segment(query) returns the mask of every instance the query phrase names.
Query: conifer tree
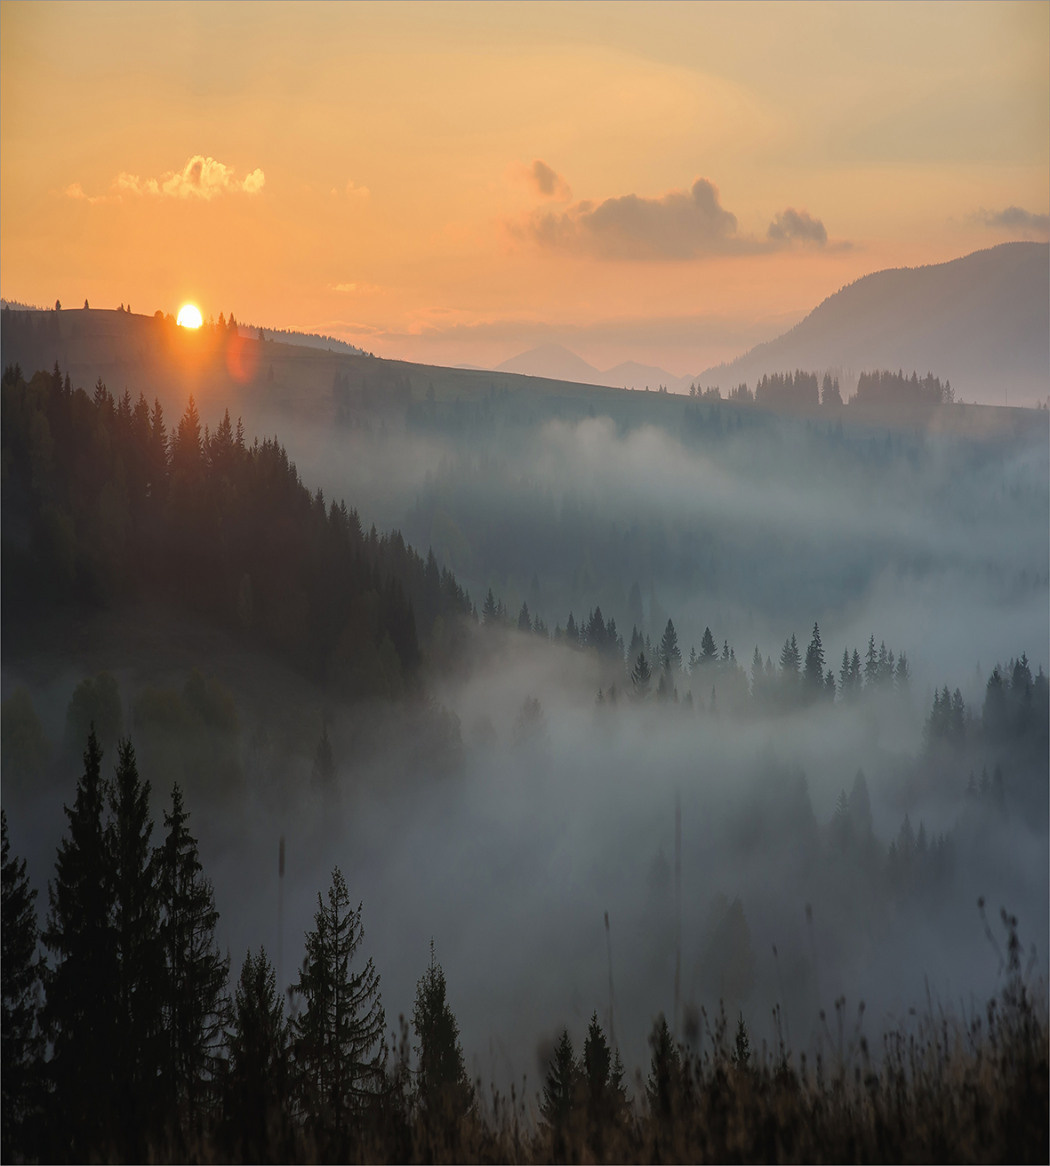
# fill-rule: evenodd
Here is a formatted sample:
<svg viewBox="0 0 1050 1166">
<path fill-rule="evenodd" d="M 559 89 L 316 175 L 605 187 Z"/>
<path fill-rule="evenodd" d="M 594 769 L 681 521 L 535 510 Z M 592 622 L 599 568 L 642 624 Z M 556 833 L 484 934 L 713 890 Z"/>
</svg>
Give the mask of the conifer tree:
<svg viewBox="0 0 1050 1166">
<path fill-rule="evenodd" d="M 811 640 L 806 653 L 804 673 L 804 680 L 807 691 L 812 697 L 818 695 L 824 683 L 825 663 L 824 654 L 818 625 L 815 621 Z"/>
<path fill-rule="evenodd" d="M 160 929 L 165 961 L 163 1016 L 166 1045 L 163 1068 L 167 1104 L 177 1148 L 182 1151 L 202 1134 L 207 1109 L 213 1103 L 227 1016 L 226 988 L 229 961 L 218 952 L 214 933 L 219 918 L 210 881 L 204 875 L 195 838 L 189 833 L 181 791 L 177 783 L 172 789 L 172 812 L 163 814 L 166 836 L 156 856 L 162 917 Z"/>
<path fill-rule="evenodd" d="M 0 1020 L 0 1095 L 0 1156 L 5 1161 L 30 1158 L 35 1150 L 33 1123 L 41 1099 L 43 1046 L 39 1027 L 40 987 L 43 966 L 37 952 L 38 930 L 35 906 L 36 891 L 30 887 L 25 862 L 10 855 L 6 810 L 0 810 L 0 832 L 2 836 L 2 892 L 0 896 L 0 933 L 2 937 L 2 959 L 0 963 L 0 982 L 2 986 L 2 1016 Z"/>
<path fill-rule="evenodd" d="M 626 1115 L 626 1094 L 623 1082 L 623 1068 L 617 1051 L 614 1059 L 595 1011 L 592 1015 L 584 1045 L 582 1066 L 587 1120 L 587 1133 L 590 1147 L 596 1161 L 604 1161 L 606 1145 L 618 1133 Z"/>
<path fill-rule="evenodd" d="M 229 1057 L 225 1096 L 225 1124 L 231 1157 L 244 1161 L 287 1161 L 288 1112 L 287 1108 L 289 1035 L 274 970 L 261 947 L 256 957 L 247 952 L 234 994 L 229 1043 Z"/>
<path fill-rule="evenodd" d="M 786 640 L 780 656 L 781 679 L 791 684 L 798 679 L 800 672 L 800 655 L 795 635 L 794 634 Z"/>
<path fill-rule="evenodd" d="M 83 759 L 84 771 L 78 782 L 73 808 L 64 807 L 69 827 L 57 853 L 54 881 L 49 886 L 49 915 L 43 938 L 55 964 L 46 981 L 45 1026 L 52 1047 L 48 1076 L 55 1094 L 63 1103 L 50 1126 L 51 1157 L 72 1160 L 112 1156 L 115 1063 L 117 959 L 112 919 L 113 877 L 102 816 L 106 790 L 101 774 L 102 753 L 92 726 Z"/>
<path fill-rule="evenodd" d="M 677 634 L 671 619 L 669 618 L 661 640 L 660 649 L 660 660 L 662 667 L 666 672 L 681 666 L 681 652 L 679 647 Z"/>
<path fill-rule="evenodd" d="M 652 676 L 652 671 L 643 651 L 639 653 L 636 662 L 631 674 L 631 679 L 635 694 L 640 700 L 648 695 Z"/>
<path fill-rule="evenodd" d="M 713 663 L 717 658 L 718 650 L 709 626 L 705 628 L 701 643 L 700 661 L 704 664 Z"/>
<path fill-rule="evenodd" d="M 203 465 L 204 444 L 201 432 L 201 422 L 194 398 L 190 395 L 185 413 L 180 420 L 172 442 L 171 461 L 173 473 L 194 477 L 199 473 Z"/>
<path fill-rule="evenodd" d="M 445 976 L 435 957 L 432 941 L 430 964 L 418 983 L 411 1024 L 418 1042 L 417 1096 L 424 1124 L 431 1138 L 438 1139 L 448 1149 L 459 1125 L 473 1104 L 473 1090 L 466 1072 L 456 1019 L 447 1001 Z"/>
<path fill-rule="evenodd" d="M 357 973 L 350 969 L 363 937 L 361 922 L 362 904 L 352 910 L 347 886 L 339 869 L 335 868 L 326 902 L 319 893 L 314 929 L 306 934 L 306 954 L 300 976 L 293 989 L 304 1001 L 303 1010 L 294 1022 L 293 1055 L 302 1106 L 309 1126 L 325 1152 L 345 1161 L 348 1155 L 352 1125 L 373 1103 L 383 1084 L 383 1037 L 385 1021 L 379 990 L 379 977 L 370 958 Z"/>
<path fill-rule="evenodd" d="M 842 661 L 839 671 L 839 687 L 844 699 L 852 697 L 851 670 L 848 648 L 844 648 Z"/>
<path fill-rule="evenodd" d="M 684 1078 L 680 1052 L 672 1037 L 665 1016 L 661 1013 L 657 1019 L 649 1038 L 651 1053 L 651 1063 L 646 1085 L 646 1095 L 652 1117 L 661 1126 L 668 1126 L 680 1111 L 683 1098 Z"/>
<path fill-rule="evenodd" d="M 122 1153 L 130 1160 L 142 1160 L 159 1116 L 159 1072 L 164 1062 L 163 1045 L 164 951 L 160 935 L 160 901 L 157 885 L 157 863 L 149 842 L 154 828 L 149 808 L 150 784 L 139 779 L 134 749 L 127 738 L 118 743 L 118 762 L 114 781 L 109 788 L 110 821 L 106 833 L 113 892 L 113 934 L 115 962 L 114 1090 L 118 1102 Z"/>
<path fill-rule="evenodd" d="M 567 1159 L 571 1139 L 573 1122 L 580 1089 L 580 1072 L 567 1029 L 564 1029 L 556 1045 L 546 1073 L 540 1105 L 541 1116 L 551 1135 L 553 1161 L 563 1161 Z"/>
</svg>

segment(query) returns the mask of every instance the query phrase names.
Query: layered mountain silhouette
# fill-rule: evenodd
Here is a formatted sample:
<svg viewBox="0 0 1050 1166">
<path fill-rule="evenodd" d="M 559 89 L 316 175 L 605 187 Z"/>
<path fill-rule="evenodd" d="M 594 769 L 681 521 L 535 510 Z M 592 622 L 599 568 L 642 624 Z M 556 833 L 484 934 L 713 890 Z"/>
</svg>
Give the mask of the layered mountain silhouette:
<svg viewBox="0 0 1050 1166">
<path fill-rule="evenodd" d="M 662 385 L 672 392 L 687 392 L 694 378 L 677 376 L 660 367 L 644 365 L 633 361 L 623 362 L 605 371 L 599 370 L 564 346 L 553 343 L 533 348 L 496 366 L 497 370 L 553 380 L 617 387 L 658 389 Z"/>
<path fill-rule="evenodd" d="M 957 399 L 990 404 L 1033 404 L 1045 400 L 1050 389 L 1050 244 L 1014 241 L 941 264 L 912 268 L 888 269 L 868 275 L 834 293 L 783 336 L 756 346 L 735 360 L 709 369 L 698 378 L 702 387 L 718 385 L 724 394 L 743 381 L 752 387 L 761 375 L 792 370 L 831 371 L 841 378 L 844 391 L 851 391 L 861 371 L 878 369 L 929 372 L 951 381 Z"/>
</svg>

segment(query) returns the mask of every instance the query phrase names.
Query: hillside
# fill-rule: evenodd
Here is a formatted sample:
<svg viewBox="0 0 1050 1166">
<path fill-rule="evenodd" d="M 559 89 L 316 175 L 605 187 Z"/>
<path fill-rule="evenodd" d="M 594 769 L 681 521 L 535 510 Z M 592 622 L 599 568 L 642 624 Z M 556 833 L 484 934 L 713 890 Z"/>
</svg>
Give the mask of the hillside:
<svg viewBox="0 0 1050 1166">
<path fill-rule="evenodd" d="M 739 382 L 753 383 L 764 373 L 796 369 L 837 372 L 850 390 L 860 372 L 877 368 L 929 371 L 952 382 L 957 398 L 989 404 L 1033 404 L 1046 399 L 1050 377 L 1050 249 L 1046 243 L 1013 242 L 938 265 L 880 271 L 863 278 L 833 294 L 783 336 L 755 347 L 734 361 L 708 369 L 699 379 L 703 386 L 719 385 L 724 393 Z"/>
</svg>

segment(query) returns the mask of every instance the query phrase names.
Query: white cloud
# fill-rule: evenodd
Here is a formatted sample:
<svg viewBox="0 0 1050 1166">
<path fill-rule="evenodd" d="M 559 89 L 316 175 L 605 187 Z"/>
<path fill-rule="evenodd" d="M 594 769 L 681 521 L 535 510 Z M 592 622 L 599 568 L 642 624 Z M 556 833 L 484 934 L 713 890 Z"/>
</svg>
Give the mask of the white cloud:
<svg viewBox="0 0 1050 1166">
<path fill-rule="evenodd" d="M 112 196 L 118 199 L 125 195 L 138 197 L 149 196 L 180 198 L 198 198 L 206 201 L 225 193 L 257 194 L 265 184 L 263 169 L 255 168 L 242 180 L 237 178 L 233 168 L 211 157 L 199 154 L 190 157 L 180 170 L 169 171 L 159 179 L 140 176 L 126 171 L 120 172 L 111 184 Z M 92 203 L 103 201 L 107 196 L 88 196 L 79 182 L 73 182 L 63 191 L 67 197 Z"/>
</svg>

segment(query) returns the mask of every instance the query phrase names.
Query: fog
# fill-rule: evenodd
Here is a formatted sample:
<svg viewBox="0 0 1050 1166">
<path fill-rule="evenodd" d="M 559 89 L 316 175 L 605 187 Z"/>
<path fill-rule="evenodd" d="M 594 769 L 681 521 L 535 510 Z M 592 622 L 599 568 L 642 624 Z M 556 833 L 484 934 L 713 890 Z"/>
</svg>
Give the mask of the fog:
<svg viewBox="0 0 1050 1166">
<path fill-rule="evenodd" d="M 157 841 L 171 773 L 180 777 L 221 917 L 219 936 L 236 976 L 246 950 L 264 944 L 286 987 L 295 979 L 317 900 L 338 864 L 363 908 L 364 954 L 376 960 L 389 1029 L 409 1013 L 433 938 L 472 1073 L 504 1086 L 525 1076 L 534 1092 L 545 1052 L 564 1024 L 578 1045 L 592 1011 L 614 1032 L 630 1075 L 647 1061 L 646 1035 L 662 1010 L 684 1040 L 705 1042 L 720 1004 L 745 1017 L 755 1039 L 807 1051 L 828 1038 L 819 1016 L 845 996 L 851 1026 L 861 1001 L 868 1038 L 911 1020 L 909 1009 L 979 1010 L 1001 983 L 1001 962 L 976 905 L 981 895 L 1000 943 L 999 907 L 1010 909 L 1045 983 L 1050 909 L 1045 809 L 1046 760 L 994 748 L 978 731 L 991 667 L 1026 652 L 1034 673 L 1050 656 L 1050 452 L 1043 415 L 909 428 L 843 415 L 821 422 L 702 409 L 659 424 L 599 415 L 461 426 L 414 423 L 353 429 L 294 424 L 287 414 L 248 418 L 258 432 L 278 432 L 306 483 L 357 508 L 365 526 L 394 527 L 453 571 L 480 608 L 490 586 L 514 625 L 522 601 L 552 629 L 600 605 L 627 641 L 635 623 L 656 645 L 670 617 L 685 658 L 708 626 L 747 670 L 755 647 L 774 662 L 793 633 L 802 655 L 818 620 L 828 669 L 838 675 L 841 653 L 883 642 L 910 662 L 910 686 L 772 712 L 734 707 L 722 672 L 674 673 L 670 699 L 633 700 L 627 672 L 592 652 L 506 627 L 470 626 L 464 658 L 423 674 L 425 694 L 395 707 L 345 705 L 288 670 L 172 625 L 171 640 L 195 644 L 193 660 L 169 648 L 122 657 L 102 633 L 65 652 L 4 663 L 3 696 L 25 686 L 57 759 L 39 784 L 4 775 L 13 848 L 28 858 L 40 914 L 78 772 L 78 748 L 61 753 L 67 706 L 79 680 L 107 668 L 118 678 L 126 726 L 136 738 L 135 701 L 148 685 L 179 689 L 194 665 L 232 695 L 238 722 L 220 742 L 237 762 L 229 782 L 185 761 L 166 763 L 164 736 L 137 739 L 142 777 L 152 780 Z M 924 731 L 935 688 L 960 689 L 971 717 L 967 746 L 935 755 Z M 994 813 L 966 793 L 967 779 L 1002 762 L 1004 796 Z M 906 817 L 934 856 L 897 869 L 888 855 Z M 310 780 L 321 723 L 329 725 L 338 776 L 325 789 Z M 434 708 L 455 714 L 459 737 L 432 749 Z M 851 842 L 836 841 L 839 794 L 850 800 Z M 854 793 L 859 769 L 870 798 L 870 835 L 861 796 Z M 283 836 L 288 860 L 282 885 L 276 856 Z"/>
<path fill-rule="evenodd" d="M 578 623 L 597 604 L 628 641 L 634 622 L 658 638 L 668 617 L 673 618 L 685 656 L 709 625 L 720 647 L 726 639 L 746 667 L 756 645 L 773 659 L 791 633 L 806 641 L 815 620 L 820 624 L 829 666 L 837 670 L 843 648 L 863 650 L 871 634 L 908 658 L 918 685 L 966 684 L 979 672 L 1023 650 L 1041 658 L 1050 635 L 1050 532 L 1048 498 L 1050 447 L 1044 415 L 1029 412 L 975 423 L 912 428 L 847 418 L 821 423 L 750 417 L 726 410 L 713 430 L 666 425 L 625 425 L 605 416 L 489 426 L 464 432 L 326 430 L 280 425 L 289 452 L 330 497 L 354 499 L 365 524 L 399 528 L 417 548 L 431 548 L 468 588 L 479 608 L 489 586 L 515 619 L 523 601 L 553 629 L 573 612 Z M 643 610 L 632 610 L 629 591 L 638 584 Z"/>
</svg>

